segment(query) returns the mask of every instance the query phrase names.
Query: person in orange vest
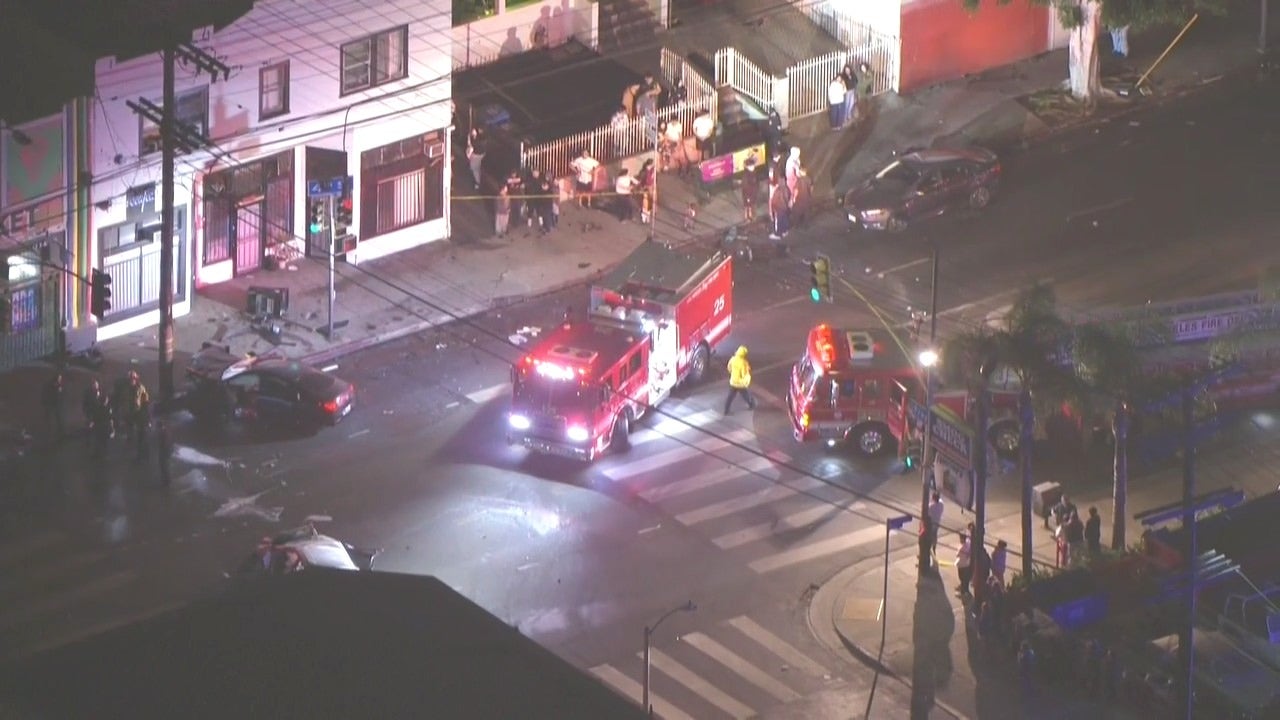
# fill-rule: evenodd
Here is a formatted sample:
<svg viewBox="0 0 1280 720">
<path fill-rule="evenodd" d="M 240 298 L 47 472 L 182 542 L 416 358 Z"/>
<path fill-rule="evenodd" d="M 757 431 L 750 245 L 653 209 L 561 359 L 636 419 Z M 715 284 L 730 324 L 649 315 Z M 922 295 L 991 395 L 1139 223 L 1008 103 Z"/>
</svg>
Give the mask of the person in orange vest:
<svg viewBox="0 0 1280 720">
<path fill-rule="evenodd" d="M 749 390 L 751 382 L 751 369 L 747 358 L 748 350 L 746 346 L 740 346 L 728 363 L 727 367 L 729 375 L 729 392 L 725 402 L 724 415 L 729 414 L 733 402 L 739 394 L 744 397 L 750 409 L 755 410 L 756 402 Z"/>
</svg>

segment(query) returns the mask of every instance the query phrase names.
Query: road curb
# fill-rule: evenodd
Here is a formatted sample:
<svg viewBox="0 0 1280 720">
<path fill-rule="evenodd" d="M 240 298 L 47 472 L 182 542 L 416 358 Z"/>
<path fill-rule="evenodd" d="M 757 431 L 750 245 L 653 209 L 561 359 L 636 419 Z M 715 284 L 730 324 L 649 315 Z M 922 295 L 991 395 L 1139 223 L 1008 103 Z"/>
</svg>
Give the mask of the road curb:
<svg viewBox="0 0 1280 720">
<path fill-rule="evenodd" d="M 841 631 L 835 620 L 840 598 L 855 580 L 882 567 L 884 561 L 882 556 L 869 556 L 836 573 L 820 584 L 810 597 L 806 620 L 811 633 L 827 649 L 837 654 L 847 653 L 852 655 L 856 661 L 881 674 L 885 678 L 898 684 L 910 694 L 913 690 L 909 678 L 902 677 L 886 666 L 876 661 L 877 653 L 864 647 Z M 936 697 L 932 701 L 935 708 L 948 714 L 955 720 L 971 720 L 968 716 Z"/>
<path fill-rule="evenodd" d="M 570 280 L 563 281 L 527 294 L 494 297 L 485 302 L 472 305 L 452 313 L 446 313 L 448 317 L 442 320 L 424 320 L 368 337 L 354 340 L 302 356 L 299 361 L 309 365 L 323 365 L 339 358 L 437 327 L 465 321 L 493 310 L 545 297 L 585 283 L 589 283 L 610 272 L 624 262 L 625 257 L 606 265 L 589 274 Z"/>
</svg>

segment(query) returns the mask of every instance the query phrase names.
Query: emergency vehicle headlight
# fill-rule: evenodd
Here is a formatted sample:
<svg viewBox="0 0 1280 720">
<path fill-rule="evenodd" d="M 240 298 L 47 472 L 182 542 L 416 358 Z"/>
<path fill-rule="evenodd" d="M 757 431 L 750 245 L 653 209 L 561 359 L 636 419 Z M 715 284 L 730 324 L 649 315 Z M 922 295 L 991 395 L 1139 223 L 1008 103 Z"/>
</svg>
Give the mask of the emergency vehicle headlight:
<svg viewBox="0 0 1280 720">
<path fill-rule="evenodd" d="M 531 420 L 526 416 L 512 413 L 509 417 L 509 423 L 512 428 L 518 430 L 528 430 L 531 426 Z"/>
<path fill-rule="evenodd" d="M 584 442 L 589 438 L 589 434 L 586 428 L 582 426 L 570 426 L 566 432 L 566 437 L 573 442 Z"/>
</svg>

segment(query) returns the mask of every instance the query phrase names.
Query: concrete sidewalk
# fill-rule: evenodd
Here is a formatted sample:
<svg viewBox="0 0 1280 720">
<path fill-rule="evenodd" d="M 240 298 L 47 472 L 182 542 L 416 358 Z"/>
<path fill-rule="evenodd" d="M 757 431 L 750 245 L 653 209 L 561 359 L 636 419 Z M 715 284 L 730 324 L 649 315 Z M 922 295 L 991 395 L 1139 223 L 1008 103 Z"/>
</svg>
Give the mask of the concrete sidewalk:
<svg viewBox="0 0 1280 720">
<path fill-rule="evenodd" d="M 913 686 L 918 707 L 935 708 L 952 715 L 984 720 L 1032 717 L 1017 701 L 1021 692 L 1007 650 L 989 648 L 975 636 L 961 603 L 951 590 L 958 582 L 951 564 L 958 546 L 956 531 L 973 518 L 948 508 L 937 552 L 942 565 L 942 575 L 918 580 L 914 524 L 895 542 L 889 556 L 888 606 L 892 609 L 882 655 L 880 649 L 881 627 L 878 614 L 884 587 L 884 558 L 878 556 L 841 571 L 815 592 L 810 607 L 810 622 L 817 636 L 834 649 L 846 649 L 875 668 L 877 661 L 887 672 Z M 1273 414 L 1261 413 L 1246 419 L 1197 455 L 1196 494 L 1231 487 L 1253 497 L 1275 492 L 1280 480 L 1280 439 Z M 1103 543 L 1110 543 L 1111 480 L 1104 466 L 1082 475 L 1079 469 L 1060 462 L 1038 465 L 1034 481 L 1058 481 L 1082 511 L 1096 505 L 1103 516 Z M 1003 539 L 1010 543 L 1010 573 L 1020 569 L 1020 505 L 1017 476 L 994 479 L 988 489 L 987 544 Z M 1131 514 L 1169 504 L 1182 496 L 1182 473 L 1176 462 L 1151 473 L 1130 478 L 1126 532 L 1129 544 L 1139 541 L 1144 528 Z M 1056 697 L 1049 703 L 1043 694 L 1035 704 L 1035 718 L 1134 718 L 1130 711 L 1075 697 Z M 913 472 L 890 481 L 876 493 L 906 503 L 920 502 L 920 476 Z M 1051 566 L 1055 559 L 1055 541 L 1038 517 L 1034 526 L 1034 559 Z M 908 601 L 915 603 L 913 613 L 907 614 Z"/>
</svg>

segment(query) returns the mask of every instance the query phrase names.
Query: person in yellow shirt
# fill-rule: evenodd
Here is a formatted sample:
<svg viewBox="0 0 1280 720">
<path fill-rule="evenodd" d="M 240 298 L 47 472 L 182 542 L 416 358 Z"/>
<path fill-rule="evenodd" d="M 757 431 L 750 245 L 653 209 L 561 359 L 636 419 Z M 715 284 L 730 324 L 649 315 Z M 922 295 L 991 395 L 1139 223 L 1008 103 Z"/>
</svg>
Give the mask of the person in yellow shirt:
<svg viewBox="0 0 1280 720">
<path fill-rule="evenodd" d="M 733 357 L 729 361 L 727 367 L 729 375 L 729 392 L 725 402 L 724 415 L 729 414 L 733 402 L 738 395 L 742 395 L 747 403 L 749 408 L 755 410 L 756 402 L 749 390 L 751 382 L 751 368 L 747 359 L 748 349 L 744 346 L 740 346 Z"/>
</svg>

